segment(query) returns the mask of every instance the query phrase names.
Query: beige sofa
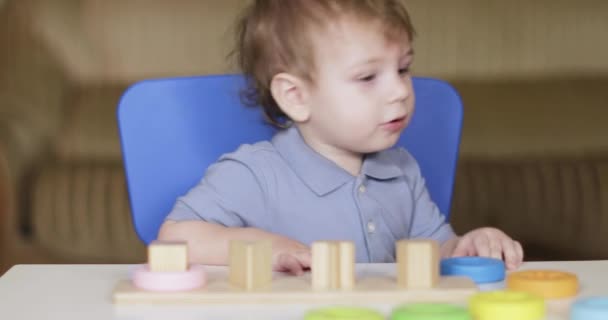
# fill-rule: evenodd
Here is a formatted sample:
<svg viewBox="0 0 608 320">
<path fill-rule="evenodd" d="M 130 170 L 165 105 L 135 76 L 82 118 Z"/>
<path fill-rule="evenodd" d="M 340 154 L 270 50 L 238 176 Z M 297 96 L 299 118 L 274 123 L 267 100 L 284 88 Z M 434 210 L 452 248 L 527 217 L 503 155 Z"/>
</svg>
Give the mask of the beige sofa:
<svg viewBox="0 0 608 320">
<path fill-rule="evenodd" d="M 121 161 L 115 114 L 116 104 L 125 87 L 140 79 L 180 75 L 222 73 L 234 71 L 225 60 L 231 41 L 229 25 L 246 1 L 88 0 L 8 0 L 0 4 L 0 234 L 0 261 L 4 268 L 18 262 L 130 262 L 143 260 L 145 251 L 132 230 Z M 523 242 L 531 259 L 608 258 L 608 169 L 608 131 L 604 122 L 608 119 L 608 44 L 602 40 L 608 27 L 608 2 L 597 0 L 513 0 L 411 0 L 407 2 L 417 29 L 415 73 L 445 79 L 455 85 L 465 101 L 465 118 L 460 161 L 451 219 L 458 232 L 489 224 L 505 229 Z"/>
</svg>

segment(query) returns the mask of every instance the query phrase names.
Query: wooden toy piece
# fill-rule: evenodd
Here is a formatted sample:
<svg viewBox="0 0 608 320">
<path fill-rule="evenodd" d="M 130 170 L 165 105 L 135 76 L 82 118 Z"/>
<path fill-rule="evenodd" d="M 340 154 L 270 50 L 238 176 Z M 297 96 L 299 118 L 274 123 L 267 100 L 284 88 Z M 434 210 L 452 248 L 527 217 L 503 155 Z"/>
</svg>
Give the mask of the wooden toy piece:
<svg viewBox="0 0 608 320">
<path fill-rule="evenodd" d="M 202 266 L 189 266 L 188 257 L 187 243 L 183 241 L 153 241 L 148 247 L 148 264 L 139 266 L 132 272 L 132 283 L 135 287 L 146 291 L 157 292 L 174 292 L 187 291 L 202 287 L 206 284 L 206 273 Z"/>
<path fill-rule="evenodd" d="M 204 286 L 188 291 L 165 292 L 142 290 L 134 285 L 131 281 L 124 279 L 117 284 L 113 292 L 113 301 L 117 304 L 144 304 L 149 305 L 160 304 L 167 305 L 174 304 L 179 305 L 190 304 L 213 305 L 274 305 L 281 304 L 362 305 L 373 304 L 392 305 L 421 302 L 440 302 L 465 304 L 472 295 L 479 291 L 471 279 L 464 277 L 442 277 L 435 288 L 405 289 L 399 286 L 391 272 L 379 264 L 370 268 L 358 269 L 355 287 L 350 290 L 316 290 L 312 288 L 311 283 L 310 272 L 296 277 L 290 274 L 284 273 L 275 274 L 269 286 L 256 290 L 245 290 L 236 288 L 228 282 L 229 269 L 219 266 L 205 266 L 207 273 L 207 280 Z"/>
<path fill-rule="evenodd" d="M 391 312 L 390 319 L 393 320 L 412 320 L 416 319 L 421 320 L 472 320 L 469 310 L 464 306 L 455 305 L 451 303 L 437 303 L 424 302 L 420 303 L 412 303 L 402 304 L 394 308 Z"/>
<path fill-rule="evenodd" d="M 384 320 L 385 318 L 383 314 L 371 308 L 352 306 L 327 306 L 308 311 L 304 316 L 304 320 L 329 320 L 333 319 L 337 320 L 341 319 L 345 320 L 349 319 L 354 320 Z"/>
<path fill-rule="evenodd" d="M 354 243 L 347 241 L 317 241 L 312 244 L 312 288 L 319 290 L 346 289 L 352 289 L 355 284 L 355 252 Z"/>
<path fill-rule="evenodd" d="M 486 257 L 466 256 L 462 257 L 454 257 L 442 259 L 440 263 L 440 276 L 465 276 L 471 278 L 474 282 L 479 284 L 497 282 L 504 280 L 506 272 L 504 260 Z"/>
<path fill-rule="evenodd" d="M 547 312 L 545 301 L 539 296 L 525 292 L 506 290 L 508 291 L 496 291 L 482 292 L 475 295 L 469 300 L 469 309 L 475 320 L 509 320 L 513 319 L 524 320 L 540 320 L 545 318 Z"/>
<path fill-rule="evenodd" d="M 312 275 L 312 288 L 319 290 L 337 289 L 339 286 L 339 277 L 338 243 L 330 241 L 318 241 L 313 243 L 311 247 L 312 255 L 312 263 L 311 267 Z"/>
<path fill-rule="evenodd" d="M 350 289 L 354 288 L 355 284 L 355 247 L 353 242 L 347 241 L 342 241 L 338 243 L 339 257 L 339 283 L 340 289 Z"/>
<path fill-rule="evenodd" d="M 439 278 L 439 246 L 437 242 L 432 240 L 401 240 L 396 243 L 397 269 L 397 282 L 400 287 L 411 289 L 416 288 L 433 288 L 438 284 Z"/>
<path fill-rule="evenodd" d="M 149 270 L 153 272 L 185 272 L 188 268 L 188 258 L 187 243 L 184 241 L 157 241 L 152 242 L 148 247 L 148 260 Z"/>
<path fill-rule="evenodd" d="M 588 297 L 576 300 L 572 306 L 570 310 L 570 320 L 593 320 L 608 319 L 608 296 L 594 296 L 592 297 Z"/>
<path fill-rule="evenodd" d="M 152 281 L 139 282 L 123 279 L 118 283 L 113 292 L 114 304 L 285 304 L 313 303 L 318 304 L 396 304 L 422 302 L 438 302 L 465 303 L 478 289 L 469 277 L 443 277 L 434 285 L 438 272 L 438 247 L 433 242 L 411 241 L 398 244 L 399 269 L 401 282 L 412 287 L 405 287 L 394 280 L 394 271 L 379 265 L 358 265 L 354 270 L 355 249 L 352 243 L 334 241 L 313 243 L 312 273 L 296 276 L 286 273 L 271 274 L 271 246 L 269 242 L 253 242 L 237 241 L 230 244 L 230 268 L 219 266 L 190 266 L 187 272 L 147 272 L 147 265 L 139 269 L 140 276 L 153 277 Z M 185 280 L 191 273 L 195 273 L 196 280 Z M 162 280 L 160 286 L 156 280 Z"/>
<path fill-rule="evenodd" d="M 186 271 L 174 272 L 152 272 L 144 265 L 134 270 L 132 277 L 132 282 L 135 287 L 148 291 L 159 292 L 176 292 L 193 290 L 205 286 L 207 278 L 205 270 L 202 266 L 198 265 L 192 266 Z"/>
<path fill-rule="evenodd" d="M 572 273 L 555 270 L 526 270 L 510 273 L 506 280 L 506 287 L 511 290 L 521 291 L 536 294 L 547 299 L 574 297 L 578 292 L 579 288 L 579 283 L 577 275 Z"/>
<path fill-rule="evenodd" d="M 230 241 L 229 256 L 229 282 L 233 285 L 248 290 L 252 290 L 264 287 L 270 284 L 272 277 L 272 247 L 270 241 L 238 241 Z"/>
<path fill-rule="evenodd" d="M 311 247 L 312 255 L 311 271 L 312 273 L 312 287 L 315 289 L 337 289 L 337 283 L 331 281 L 336 279 L 337 271 L 331 267 L 337 267 L 336 261 L 331 261 L 331 259 L 336 257 L 335 254 L 337 252 L 335 243 L 328 241 L 318 241 L 313 243 Z"/>
</svg>

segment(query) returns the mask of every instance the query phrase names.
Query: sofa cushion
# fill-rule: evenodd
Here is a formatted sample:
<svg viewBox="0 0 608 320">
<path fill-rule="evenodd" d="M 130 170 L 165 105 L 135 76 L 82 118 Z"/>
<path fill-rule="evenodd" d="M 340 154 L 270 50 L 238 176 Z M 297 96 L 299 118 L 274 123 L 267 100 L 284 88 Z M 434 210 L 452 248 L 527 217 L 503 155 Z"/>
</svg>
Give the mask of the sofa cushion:
<svg viewBox="0 0 608 320">
<path fill-rule="evenodd" d="M 477 157 L 508 157 L 515 156 L 521 158 L 546 155 L 580 155 L 608 150 L 608 127 L 606 123 L 608 116 L 608 77 L 601 78 L 559 79 L 550 78 L 526 80 L 485 81 L 481 82 L 465 81 L 451 81 L 462 96 L 464 104 L 464 120 L 461 149 L 462 158 Z"/>
<path fill-rule="evenodd" d="M 553 156 L 493 159 L 489 158 L 469 158 L 461 162 L 457 175 L 451 219 L 456 230 L 461 233 L 486 225 L 499 227 L 523 244 L 529 259 L 553 260 L 558 259 L 605 259 L 608 255 L 608 231 L 608 160 L 608 152 L 599 154 L 582 156 Z"/>
<path fill-rule="evenodd" d="M 123 171 L 119 163 L 105 163 L 68 162 L 60 164 L 49 165 L 41 169 L 40 173 L 33 181 L 31 199 L 31 222 L 35 241 L 51 253 L 65 258 L 83 261 L 103 260 L 116 263 L 121 262 L 145 261 L 145 248 L 133 230 Z"/>
<path fill-rule="evenodd" d="M 548 79 L 500 81 L 450 81 L 462 96 L 465 111 L 461 147 L 461 157 L 539 156 L 546 154 L 560 155 L 575 154 L 580 155 L 608 149 L 608 128 L 605 123 L 608 116 L 608 77 L 593 79 Z M 95 86 L 75 89 L 70 96 L 68 110 L 64 119 L 64 125 L 55 144 L 57 153 L 61 159 L 96 159 L 118 161 L 121 155 L 116 118 L 117 104 L 127 85 Z"/>
<path fill-rule="evenodd" d="M 67 111 L 64 115 L 63 126 L 55 142 L 55 150 L 60 160 L 76 160 L 81 161 L 88 160 L 117 162 L 121 157 L 120 143 L 117 125 L 117 106 L 121 96 L 126 89 L 127 85 L 90 86 L 73 88 L 68 101 Z"/>
</svg>

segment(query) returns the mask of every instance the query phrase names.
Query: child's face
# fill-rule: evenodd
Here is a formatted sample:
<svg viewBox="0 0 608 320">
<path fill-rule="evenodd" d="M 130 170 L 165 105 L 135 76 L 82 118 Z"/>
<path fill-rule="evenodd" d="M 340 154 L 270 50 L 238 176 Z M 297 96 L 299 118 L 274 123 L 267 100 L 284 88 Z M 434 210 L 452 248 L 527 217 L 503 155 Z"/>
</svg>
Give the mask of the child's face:
<svg viewBox="0 0 608 320">
<path fill-rule="evenodd" d="M 379 151 L 393 146 L 408 123 L 414 110 L 414 96 L 409 68 L 413 57 L 412 49 L 406 37 L 399 43 L 388 41 L 380 24 L 361 23 L 345 20 L 336 26 L 335 30 L 319 36 L 314 42 L 315 60 L 314 84 L 309 91 L 311 117 L 301 130 L 310 144 L 327 150 L 328 147 L 334 151 L 358 154 Z"/>
</svg>

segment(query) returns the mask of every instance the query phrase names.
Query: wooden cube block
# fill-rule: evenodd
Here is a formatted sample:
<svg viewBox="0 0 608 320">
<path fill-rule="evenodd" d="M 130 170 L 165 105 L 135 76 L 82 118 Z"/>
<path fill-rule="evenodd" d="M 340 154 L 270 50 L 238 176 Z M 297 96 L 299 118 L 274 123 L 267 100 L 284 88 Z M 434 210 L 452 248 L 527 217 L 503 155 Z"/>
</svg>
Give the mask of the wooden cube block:
<svg viewBox="0 0 608 320">
<path fill-rule="evenodd" d="M 355 279 L 355 273 L 354 269 L 355 261 L 355 250 L 353 242 L 341 241 L 317 241 L 312 244 L 312 288 L 319 290 L 344 289 L 350 289 L 354 287 Z"/>
<path fill-rule="evenodd" d="M 272 279 L 272 247 L 270 241 L 241 241 L 237 240 L 230 242 L 229 255 L 229 280 L 232 285 L 248 290 L 252 290 L 269 285 Z"/>
<path fill-rule="evenodd" d="M 148 263 L 150 271 L 155 272 L 180 272 L 188 270 L 188 256 L 187 243 L 184 241 L 153 241 L 148 246 Z"/>
<path fill-rule="evenodd" d="M 397 281 L 399 286 L 405 288 L 432 288 L 436 286 L 439 280 L 439 246 L 437 242 L 432 240 L 401 240 L 396 243 L 397 268 Z"/>
</svg>

